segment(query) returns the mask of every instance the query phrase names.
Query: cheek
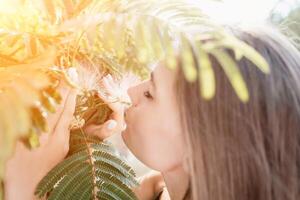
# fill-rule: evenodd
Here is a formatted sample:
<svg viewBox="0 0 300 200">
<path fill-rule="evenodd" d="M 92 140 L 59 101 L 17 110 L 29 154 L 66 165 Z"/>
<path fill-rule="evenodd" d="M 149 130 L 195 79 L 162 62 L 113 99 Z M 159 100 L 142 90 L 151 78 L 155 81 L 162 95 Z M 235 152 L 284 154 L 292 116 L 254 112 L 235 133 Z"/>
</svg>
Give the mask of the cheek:
<svg viewBox="0 0 300 200">
<path fill-rule="evenodd" d="M 128 123 L 126 131 L 124 131 L 122 135 L 125 143 L 136 157 L 149 167 L 153 169 L 161 171 L 165 171 L 177 165 L 182 161 L 183 149 L 183 140 L 181 134 L 178 120 L 167 115 L 160 111 L 157 112 L 153 109 L 147 111 L 141 107 L 139 109 L 138 107 L 132 109 L 127 112 L 126 117 Z"/>
</svg>

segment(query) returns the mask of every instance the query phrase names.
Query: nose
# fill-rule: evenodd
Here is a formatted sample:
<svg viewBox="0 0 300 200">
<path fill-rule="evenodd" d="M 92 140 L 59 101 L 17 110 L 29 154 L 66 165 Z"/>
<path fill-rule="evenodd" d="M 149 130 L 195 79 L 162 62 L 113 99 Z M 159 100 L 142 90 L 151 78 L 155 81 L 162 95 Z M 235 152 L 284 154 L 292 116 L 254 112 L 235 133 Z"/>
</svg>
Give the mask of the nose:
<svg viewBox="0 0 300 200">
<path fill-rule="evenodd" d="M 134 106 L 135 107 L 137 103 L 137 95 L 136 90 L 137 92 L 136 87 L 138 86 L 133 86 L 135 87 L 130 87 L 127 91 L 128 95 L 131 100 L 131 106 Z"/>
<path fill-rule="evenodd" d="M 137 106 L 140 100 L 141 96 L 142 93 L 143 95 L 143 83 L 138 85 L 137 85 L 129 88 L 127 91 L 128 94 L 131 100 L 132 106 L 135 107 Z"/>
</svg>

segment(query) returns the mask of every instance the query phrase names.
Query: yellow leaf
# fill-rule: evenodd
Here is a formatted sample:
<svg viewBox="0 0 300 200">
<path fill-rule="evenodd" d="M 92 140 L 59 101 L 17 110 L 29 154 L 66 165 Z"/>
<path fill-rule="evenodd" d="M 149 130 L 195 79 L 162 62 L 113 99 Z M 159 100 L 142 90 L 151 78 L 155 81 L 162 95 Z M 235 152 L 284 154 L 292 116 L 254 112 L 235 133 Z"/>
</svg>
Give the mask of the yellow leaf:
<svg viewBox="0 0 300 200">
<path fill-rule="evenodd" d="M 270 69 L 269 65 L 263 56 L 260 54 L 252 47 L 243 42 L 239 42 L 238 48 L 239 48 L 243 55 L 244 56 L 255 64 L 262 72 L 266 73 L 270 73 Z"/>
<path fill-rule="evenodd" d="M 162 40 L 165 51 L 165 58 L 167 67 L 171 68 L 169 69 L 174 69 L 178 66 L 177 59 L 175 55 L 174 48 L 172 41 L 172 39 L 169 34 L 169 30 L 167 26 L 166 26 L 164 27 L 163 28 L 163 38 Z"/>
<path fill-rule="evenodd" d="M 11 57 L 6 55 L 1 55 L 0 53 L 0 67 L 6 67 L 11 65 L 15 65 L 19 63 L 18 62 L 16 59 L 12 58 Z"/>
<path fill-rule="evenodd" d="M 152 60 L 153 62 L 154 54 L 153 48 L 151 45 L 151 36 L 149 32 L 149 29 L 145 26 L 146 20 L 144 19 L 142 20 L 137 22 L 135 30 L 135 34 L 134 38 L 136 43 L 138 58 L 141 63 L 150 63 Z"/>
<path fill-rule="evenodd" d="M 197 50 L 196 55 L 197 53 L 197 59 L 199 66 L 199 78 L 200 88 L 201 94 L 203 98 L 208 100 L 212 98 L 215 94 L 216 87 L 215 84 L 215 78 L 214 73 L 210 59 L 208 55 L 200 46 L 201 45 L 197 45 Z"/>
<path fill-rule="evenodd" d="M 154 20 L 153 21 L 151 26 L 150 24 L 150 30 L 152 34 L 151 41 L 154 51 L 155 59 L 157 60 L 161 60 L 163 55 L 163 49 L 162 45 L 160 29 L 159 30 L 159 25 L 158 21 Z"/>
<path fill-rule="evenodd" d="M 48 130 L 48 126 L 46 122 L 46 115 L 45 111 L 41 110 L 41 108 L 37 107 L 33 107 L 32 109 L 31 107 L 31 112 L 33 123 L 33 125 L 39 130 L 37 131 L 43 132 L 47 132 Z"/>
<path fill-rule="evenodd" d="M 74 14 L 75 15 L 77 15 L 79 13 L 89 5 L 92 3 L 92 0 L 81 0 L 75 9 Z"/>
<path fill-rule="evenodd" d="M 193 55 L 192 48 L 186 36 L 182 35 L 181 36 L 181 40 L 182 44 L 181 48 L 182 48 L 181 52 L 182 64 L 184 74 L 187 80 L 191 82 L 195 81 L 197 78 L 197 71 L 195 65 L 196 64 Z"/>
<path fill-rule="evenodd" d="M 72 0 L 63 0 L 64 5 L 67 13 L 68 18 L 72 16 L 74 12 L 74 4 Z"/>
<path fill-rule="evenodd" d="M 223 50 L 214 49 L 216 50 L 212 50 L 211 52 L 218 61 L 222 67 L 229 80 L 235 91 L 238 97 L 239 97 L 241 101 L 246 102 L 249 100 L 249 95 L 248 90 L 241 74 L 239 68 L 234 60 Z"/>
<path fill-rule="evenodd" d="M 219 44 L 222 45 L 225 47 L 230 48 L 234 51 L 235 51 L 237 57 L 240 58 L 243 56 L 245 57 L 255 64 L 261 71 L 265 73 L 269 73 L 270 72 L 270 68 L 269 65 L 263 56 L 256 51 L 255 49 L 244 42 L 237 39 L 231 36 L 228 36 Z"/>
<path fill-rule="evenodd" d="M 29 134 L 28 141 L 31 148 L 35 148 L 39 147 L 40 143 L 39 142 L 39 137 L 37 133 L 33 131 L 33 130 L 32 128 Z"/>
<path fill-rule="evenodd" d="M 52 20 L 53 23 L 56 17 L 55 8 L 53 2 L 53 0 L 43 0 L 44 4 L 45 7 L 49 15 L 51 20 Z"/>
<path fill-rule="evenodd" d="M 60 104 L 62 100 L 62 98 L 58 91 L 54 88 L 50 87 L 47 88 L 43 91 L 49 95 L 47 96 L 49 96 L 54 100 L 56 104 Z"/>
<path fill-rule="evenodd" d="M 30 53 L 33 57 L 34 56 L 37 54 L 37 42 L 36 38 L 32 37 L 29 38 Z"/>
</svg>

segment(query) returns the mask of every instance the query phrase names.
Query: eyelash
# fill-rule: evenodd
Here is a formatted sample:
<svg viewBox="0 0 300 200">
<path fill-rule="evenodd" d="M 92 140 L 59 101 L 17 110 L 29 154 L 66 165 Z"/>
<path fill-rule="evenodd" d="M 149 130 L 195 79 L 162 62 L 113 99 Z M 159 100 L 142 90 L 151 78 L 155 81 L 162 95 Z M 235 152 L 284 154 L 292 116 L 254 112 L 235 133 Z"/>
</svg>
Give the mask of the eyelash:
<svg viewBox="0 0 300 200">
<path fill-rule="evenodd" d="M 144 94 L 145 97 L 149 99 L 153 99 L 153 97 L 150 93 L 149 91 L 145 91 Z"/>
</svg>

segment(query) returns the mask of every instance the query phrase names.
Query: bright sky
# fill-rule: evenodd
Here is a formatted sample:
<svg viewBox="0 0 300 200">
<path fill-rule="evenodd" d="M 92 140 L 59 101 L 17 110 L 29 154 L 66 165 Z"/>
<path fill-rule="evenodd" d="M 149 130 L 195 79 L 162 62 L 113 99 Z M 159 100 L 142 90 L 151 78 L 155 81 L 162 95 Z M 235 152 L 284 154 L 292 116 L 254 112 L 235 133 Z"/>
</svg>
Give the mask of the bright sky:
<svg viewBox="0 0 300 200">
<path fill-rule="evenodd" d="M 225 20 L 229 20 L 229 22 L 239 20 L 245 21 L 254 22 L 258 20 L 262 20 L 266 18 L 278 0 L 224 0 L 225 14 L 222 15 L 223 19 Z"/>
<path fill-rule="evenodd" d="M 206 8 L 207 12 L 217 19 L 221 21 L 221 22 L 232 23 L 240 22 L 255 23 L 262 21 L 268 17 L 270 12 L 279 1 L 280 0 L 223 0 L 223 3 L 211 3 L 214 1 L 200 0 L 187 0 L 195 3 L 199 3 L 201 6 Z M 284 15 L 286 15 L 295 4 L 296 2 L 300 2 L 300 0 L 283 0 L 279 5 L 277 11 Z"/>
</svg>

